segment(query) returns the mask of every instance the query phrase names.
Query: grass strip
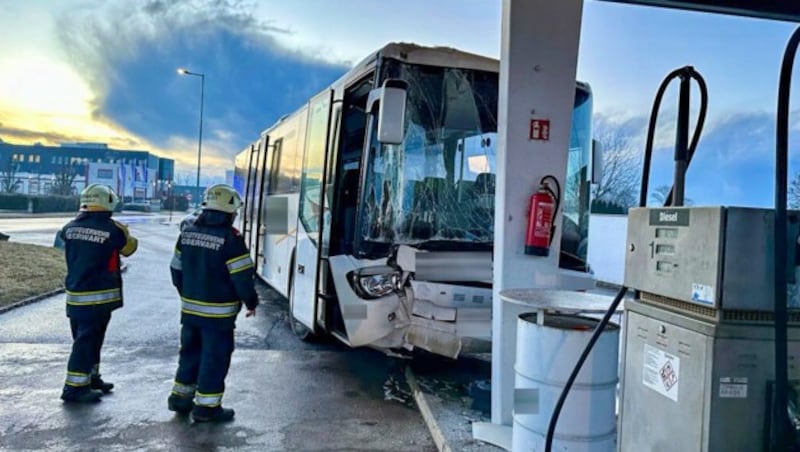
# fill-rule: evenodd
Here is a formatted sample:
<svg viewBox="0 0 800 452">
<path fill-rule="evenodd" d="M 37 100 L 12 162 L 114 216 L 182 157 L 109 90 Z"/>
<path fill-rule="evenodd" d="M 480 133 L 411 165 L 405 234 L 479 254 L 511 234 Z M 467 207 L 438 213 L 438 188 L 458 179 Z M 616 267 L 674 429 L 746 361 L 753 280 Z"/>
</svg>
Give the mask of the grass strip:
<svg viewBox="0 0 800 452">
<path fill-rule="evenodd" d="M 15 303 L 24 299 L 52 291 L 63 287 L 64 280 L 66 273 L 66 265 L 63 251 L 43 246 L 4 241 L 0 241 L 0 307 Z"/>
</svg>

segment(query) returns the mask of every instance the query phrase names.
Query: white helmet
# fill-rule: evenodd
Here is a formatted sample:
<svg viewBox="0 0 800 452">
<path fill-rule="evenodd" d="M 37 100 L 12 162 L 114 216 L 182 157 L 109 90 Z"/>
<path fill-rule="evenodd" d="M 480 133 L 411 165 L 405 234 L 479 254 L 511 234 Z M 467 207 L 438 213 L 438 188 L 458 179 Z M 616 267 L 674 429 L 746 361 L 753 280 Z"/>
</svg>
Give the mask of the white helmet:
<svg viewBox="0 0 800 452">
<path fill-rule="evenodd" d="M 209 187 L 203 195 L 202 210 L 215 210 L 230 213 L 235 213 L 242 204 L 242 200 L 240 196 L 233 187 L 226 184 L 219 184 Z"/>
<path fill-rule="evenodd" d="M 90 185 L 83 189 L 80 195 L 80 204 L 79 211 L 85 211 L 95 212 L 102 211 L 113 212 L 119 200 L 115 192 L 110 186 L 95 183 Z"/>
</svg>

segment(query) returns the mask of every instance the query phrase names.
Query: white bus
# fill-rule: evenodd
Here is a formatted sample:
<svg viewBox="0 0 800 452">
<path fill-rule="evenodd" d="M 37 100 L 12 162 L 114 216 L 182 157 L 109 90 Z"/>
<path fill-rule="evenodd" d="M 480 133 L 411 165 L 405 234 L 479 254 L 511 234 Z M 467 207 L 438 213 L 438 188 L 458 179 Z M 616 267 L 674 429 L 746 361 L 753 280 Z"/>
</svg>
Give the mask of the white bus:
<svg viewBox="0 0 800 452">
<path fill-rule="evenodd" d="M 392 43 L 373 53 L 302 107 L 262 132 L 258 139 L 236 156 L 234 184 L 246 200 L 240 224 L 256 263 L 258 276 L 289 300 L 293 329 L 302 339 L 317 334 L 330 334 L 352 347 L 369 346 L 391 353 L 404 353 L 416 348 L 455 358 L 468 346 L 491 339 L 492 271 L 498 99 L 498 60 L 450 49 Z M 586 273 L 586 239 L 588 235 L 589 188 L 587 174 L 591 143 L 591 92 L 586 84 L 577 84 L 567 178 L 562 198 L 564 214 L 561 267 Z"/>
</svg>

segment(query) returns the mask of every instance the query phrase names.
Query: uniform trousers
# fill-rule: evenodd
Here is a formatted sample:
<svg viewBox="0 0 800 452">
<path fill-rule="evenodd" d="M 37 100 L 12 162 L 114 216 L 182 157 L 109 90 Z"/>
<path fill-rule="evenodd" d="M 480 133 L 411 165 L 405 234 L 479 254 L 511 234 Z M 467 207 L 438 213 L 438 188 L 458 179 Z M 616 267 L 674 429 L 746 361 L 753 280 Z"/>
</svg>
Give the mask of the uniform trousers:
<svg viewBox="0 0 800 452">
<path fill-rule="evenodd" d="M 99 372 L 101 350 L 106 332 L 111 316 L 111 312 L 100 312 L 88 318 L 70 318 L 70 324 L 73 341 L 72 349 L 68 362 L 68 375 L 77 376 L 78 383 L 65 384 L 64 391 L 69 392 L 84 390 L 89 387 L 90 379 L 81 377 L 95 375 Z"/>
<path fill-rule="evenodd" d="M 188 386 L 196 386 L 196 405 L 212 408 L 220 405 L 225 386 L 225 381 L 229 368 L 234 347 L 234 329 L 217 329 L 183 324 L 181 331 L 181 342 L 176 382 Z"/>
</svg>

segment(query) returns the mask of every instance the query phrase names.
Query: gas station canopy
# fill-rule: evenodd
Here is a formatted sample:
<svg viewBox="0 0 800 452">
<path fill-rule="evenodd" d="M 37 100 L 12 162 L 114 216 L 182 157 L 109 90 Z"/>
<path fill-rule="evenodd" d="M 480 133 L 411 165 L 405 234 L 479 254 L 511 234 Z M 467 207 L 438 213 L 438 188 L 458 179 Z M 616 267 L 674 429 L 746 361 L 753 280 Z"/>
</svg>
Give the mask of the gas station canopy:
<svg viewBox="0 0 800 452">
<path fill-rule="evenodd" d="M 787 21 L 800 22 L 800 3 L 796 0 L 670 0 L 602 0 L 622 3 L 637 4 L 707 12 L 718 13 Z"/>
</svg>

